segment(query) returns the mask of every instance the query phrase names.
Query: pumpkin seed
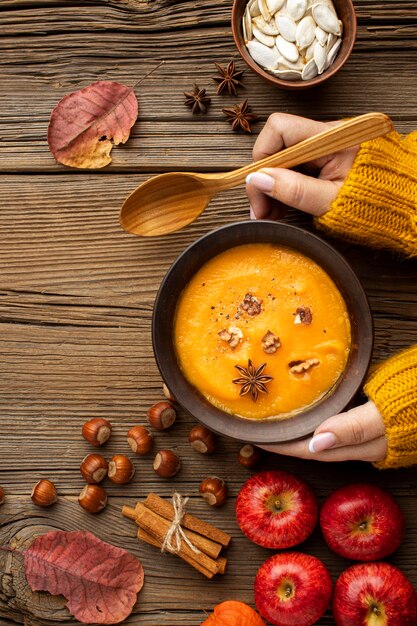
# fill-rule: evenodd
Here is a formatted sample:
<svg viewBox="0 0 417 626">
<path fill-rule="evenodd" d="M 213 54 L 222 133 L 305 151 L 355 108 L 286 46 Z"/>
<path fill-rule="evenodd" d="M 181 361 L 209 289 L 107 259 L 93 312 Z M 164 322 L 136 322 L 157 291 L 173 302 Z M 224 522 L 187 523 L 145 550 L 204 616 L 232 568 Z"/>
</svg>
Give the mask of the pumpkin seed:
<svg viewBox="0 0 417 626">
<path fill-rule="evenodd" d="M 314 56 L 314 49 L 317 42 L 315 39 L 310 45 L 308 48 L 303 51 L 303 55 L 305 58 L 305 62 L 307 62 L 313 58 Z"/>
<path fill-rule="evenodd" d="M 326 69 L 333 63 L 337 55 L 340 48 L 342 42 L 342 38 L 339 38 L 329 52 L 328 51 L 327 58 Z"/>
<path fill-rule="evenodd" d="M 268 9 L 267 5 L 266 0 L 258 0 L 258 3 L 260 11 L 262 16 L 267 22 L 271 20 L 271 15 Z"/>
<path fill-rule="evenodd" d="M 339 21 L 335 13 L 327 6 L 323 4 L 317 4 L 312 7 L 312 16 L 317 25 L 327 32 L 339 35 L 340 33 Z"/>
<path fill-rule="evenodd" d="M 299 48 L 306 48 L 314 41 L 315 37 L 315 32 L 316 26 L 315 22 L 312 17 L 306 16 L 301 19 L 298 24 L 296 30 L 296 43 Z"/>
<path fill-rule="evenodd" d="M 272 73 L 278 77 L 284 80 L 294 81 L 298 81 L 301 80 L 302 75 L 301 71 L 291 70 L 271 70 Z"/>
<path fill-rule="evenodd" d="M 300 20 L 304 15 L 306 11 L 307 7 L 307 0 L 287 0 L 286 9 L 287 14 L 291 17 L 296 21 Z"/>
<path fill-rule="evenodd" d="M 252 17 L 255 17 L 261 15 L 261 12 L 259 8 L 258 0 L 250 0 L 248 4 L 249 10 L 250 13 Z"/>
<path fill-rule="evenodd" d="M 322 74 L 326 66 L 327 60 L 327 53 L 325 48 L 317 40 L 314 46 L 314 50 L 313 57 L 318 69 L 318 75 Z"/>
<path fill-rule="evenodd" d="M 262 16 L 259 16 L 255 18 L 254 17 L 253 22 L 256 27 L 265 34 L 275 36 L 279 34 L 279 30 L 274 20 L 269 21 L 271 22 L 266 22 Z M 326 35 L 326 42 L 327 40 L 327 33 Z"/>
<path fill-rule="evenodd" d="M 280 55 L 279 54 L 275 46 L 272 48 L 267 47 L 255 39 L 253 39 L 246 44 L 246 45 L 251 56 L 255 61 L 257 63 L 264 68 L 270 70 L 276 68 L 278 61 Z"/>
<path fill-rule="evenodd" d="M 317 26 L 315 30 L 315 37 L 319 43 L 323 46 L 326 46 L 328 38 L 328 33 L 318 26 Z"/>
<path fill-rule="evenodd" d="M 303 71 L 302 72 L 302 80 L 311 80 L 311 79 L 316 77 L 318 73 L 318 69 L 314 59 L 311 59 L 304 67 Z"/>
<path fill-rule="evenodd" d="M 280 35 L 276 39 L 276 46 L 280 54 L 284 57 L 291 62 L 296 62 L 299 57 L 299 53 L 298 49 L 294 43 L 289 42 Z"/>
<path fill-rule="evenodd" d="M 277 11 L 281 9 L 284 4 L 285 0 L 266 0 L 267 6 L 268 9 L 272 17 Z"/>
<path fill-rule="evenodd" d="M 263 44 L 269 47 L 273 47 L 275 44 L 275 37 L 268 35 L 265 34 L 259 29 L 255 26 L 254 25 L 252 29 L 254 37 Z"/>
<path fill-rule="evenodd" d="M 252 39 L 253 35 L 252 28 L 252 18 L 250 14 L 249 6 L 248 6 L 245 12 L 243 20 L 243 34 L 245 42 L 245 44 Z"/>
<path fill-rule="evenodd" d="M 279 13 L 279 14 L 275 16 L 275 22 L 279 31 L 283 38 L 290 42 L 296 42 L 296 32 L 297 26 L 295 21 L 288 15 L 283 14 Z"/>
</svg>

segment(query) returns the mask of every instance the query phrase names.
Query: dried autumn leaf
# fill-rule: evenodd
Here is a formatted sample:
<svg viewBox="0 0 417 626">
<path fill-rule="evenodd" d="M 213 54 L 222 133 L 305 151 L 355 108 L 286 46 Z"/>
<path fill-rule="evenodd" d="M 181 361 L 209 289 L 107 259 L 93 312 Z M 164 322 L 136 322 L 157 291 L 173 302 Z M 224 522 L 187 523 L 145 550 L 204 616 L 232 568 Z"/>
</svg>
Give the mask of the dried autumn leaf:
<svg viewBox="0 0 417 626">
<path fill-rule="evenodd" d="M 130 614 L 135 603 L 137 594 L 143 586 L 144 575 L 141 563 L 126 551 L 100 540 L 91 533 L 84 531 L 67 532 L 63 531 L 53 531 L 37 538 L 24 553 L 24 559 L 27 582 L 33 591 L 47 591 L 52 594 L 59 594 L 66 597 L 68 610 L 81 622 L 88 623 L 114 624 L 122 621 Z"/>
<path fill-rule="evenodd" d="M 214 609 L 213 614 L 208 617 L 200 626 L 266 626 L 265 623 L 255 610 L 243 603 L 238 601 L 226 601 L 217 605 Z"/>
<path fill-rule="evenodd" d="M 138 104 L 136 96 L 132 88 L 113 81 L 98 81 L 82 89 L 65 96 L 52 111 L 48 128 L 48 142 L 50 150 L 58 162 L 72 167 L 83 168 L 101 168 L 111 162 L 110 154 L 113 144 L 125 143 L 129 137 L 130 131 L 137 118 L 138 112 Z"/>
</svg>

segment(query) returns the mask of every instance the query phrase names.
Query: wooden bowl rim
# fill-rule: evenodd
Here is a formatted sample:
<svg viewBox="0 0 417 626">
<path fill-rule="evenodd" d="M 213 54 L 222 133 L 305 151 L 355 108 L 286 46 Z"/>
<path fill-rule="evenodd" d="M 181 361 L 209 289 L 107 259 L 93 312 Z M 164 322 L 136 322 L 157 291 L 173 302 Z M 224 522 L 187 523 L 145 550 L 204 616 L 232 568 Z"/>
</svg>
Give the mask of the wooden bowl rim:
<svg viewBox="0 0 417 626">
<path fill-rule="evenodd" d="M 333 64 L 324 72 L 320 75 L 307 81 L 288 81 L 275 77 L 264 69 L 253 60 L 243 42 L 243 35 L 241 23 L 242 14 L 240 11 L 242 5 L 246 5 L 248 0 L 233 0 L 232 17 L 231 24 L 233 37 L 240 55 L 245 62 L 252 70 L 270 83 L 281 88 L 288 90 L 302 90 L 317 86 L 321 84 L 330 78 L 341 69 L 350 56 L 356 40 L 357 30 L 357 19 L 354 5 L 352 0 L 332 0 L 336 3 L 342 3 L 346 5 L 347 11 L 351 18 L 351 34 L 345 45 L 345 38 L 343 38 L 340 50 Z M 345 32 L 346 28 L 345 20 L 339 16 L 343 23 Z"/>
<path fill-rule="evenodd" d="M 370 363 L 373 346 L 373 322 L 368 300 L 360 281 L 348 263 L 338 251 L 316 235 L 295 226 L 266 220 L 236 222 L 210 232 L 193 243 L 183 251 L 169 269 L 162 281 L 155 300 L 152 323 L 152 339 L 155 358 L 163 379 L 181 406 L 209 429 L 217 433 L 254 444 L 272 444 L 301 438 L 310 434 L 327 418 L 343 411 L 361 387 Z M 173 340 L 173 327 L 178 299 L 189 280 L 205 262 L 225 250 L 242 244 L 265 242 L 292 248 L 309 257 L 320 265 L 335 282 L 345 299 L 350 316 L 352 331 L 352 348 L 344 374 L 326 396 L 307 410 L 284 420 L 267 419 L 258 421 L 228 414 L 211 405 L 194 386 L 186 380 L 179 367 Z"/>
</svg>

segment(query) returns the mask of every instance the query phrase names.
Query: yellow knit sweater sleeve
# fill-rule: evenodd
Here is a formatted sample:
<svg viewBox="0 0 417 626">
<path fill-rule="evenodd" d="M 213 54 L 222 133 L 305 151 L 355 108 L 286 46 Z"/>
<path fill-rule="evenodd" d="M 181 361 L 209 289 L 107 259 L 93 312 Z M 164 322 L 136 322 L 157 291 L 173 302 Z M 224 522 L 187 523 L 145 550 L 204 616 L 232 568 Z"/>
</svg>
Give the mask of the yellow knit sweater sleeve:
<svg viewBox="0 0 417 626">
<path fill-rule="evenodd" d="M 389 359 L 377 367 L 370 375 L 364 387 L 365 394 L 375 403 L 385 422 L 388 447 L 386 458 L 375 466 L 382 468 L 396 468 L 417 464 L 417 346 L 413 346 Z"/>
<path fill-rule="evenodd" d="M 410 257 L 417 256 L 417 130 L 404 138 L 396 131 L 361 145 L 353 166 L 346 179 L 337 197 L 326 214 L 315 219 L 317 227 L 332 234 L 340 236 L 353 242 L 378 248 L 384 248 L 403 253 Z"/>
</svg>

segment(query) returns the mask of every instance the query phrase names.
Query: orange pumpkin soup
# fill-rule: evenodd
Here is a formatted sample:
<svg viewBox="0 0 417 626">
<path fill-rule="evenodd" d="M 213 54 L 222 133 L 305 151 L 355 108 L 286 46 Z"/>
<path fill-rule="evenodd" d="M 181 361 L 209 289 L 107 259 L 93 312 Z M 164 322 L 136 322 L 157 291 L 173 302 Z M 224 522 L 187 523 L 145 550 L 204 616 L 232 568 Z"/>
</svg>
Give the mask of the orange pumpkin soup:
<svg viewBox="0 0 417 626">
<path fill-rule="evenodd" d="M 236 247 L 220 254 L 209 261 L 195 274 L 184 290 L 178 303 L 174 328 L 174 338 L 179 364 L 186 378 L 215 406 L 228 413 L 254 419 L 276 418 L 283 419 L 310 406 L 329 392 L 343 373 L 348 358 L 351 338 L 349 316 L 344 300 L 331 278 L 315 262 L 298 252 L 271 244 L 249 244 Z"/>
</svg>

